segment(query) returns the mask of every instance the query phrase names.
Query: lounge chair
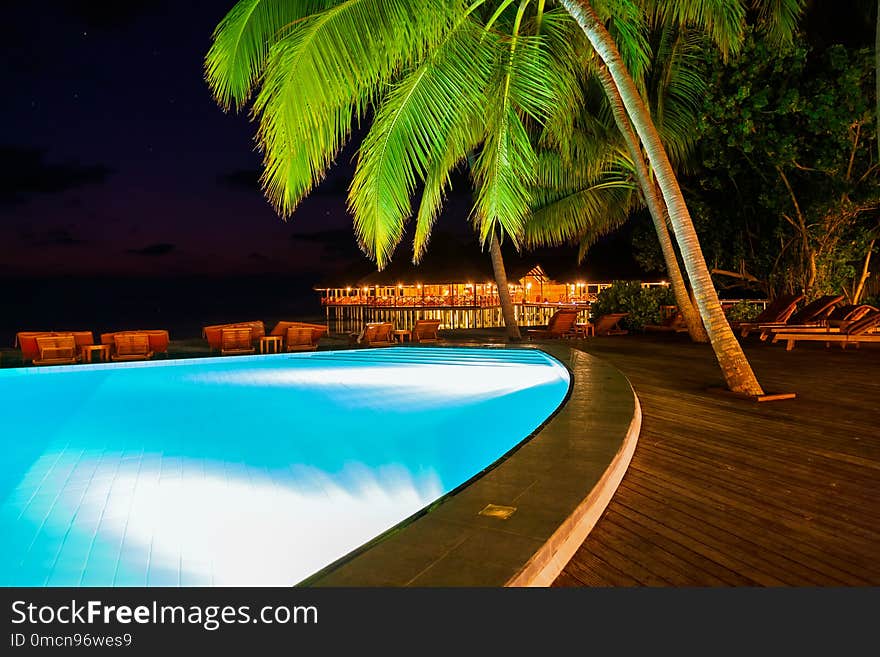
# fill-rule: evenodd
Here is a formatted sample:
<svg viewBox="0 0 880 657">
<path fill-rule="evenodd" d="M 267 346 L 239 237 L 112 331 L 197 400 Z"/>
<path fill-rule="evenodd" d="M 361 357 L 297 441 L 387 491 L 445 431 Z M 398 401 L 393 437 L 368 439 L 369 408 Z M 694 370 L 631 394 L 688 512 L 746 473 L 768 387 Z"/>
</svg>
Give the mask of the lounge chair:
<svg viewBox="0 0 880 657">
<path fill-rule="evenodd" d="M 240 322 L 208 326 L 203 327 L 203 336 L 208 342 L 212 350 L 221 350 L 222 344 L 222 330 L 228 328 L 251 328 L 251 334 L 252 344 L 258 344 L 260 338 L 265 335 L 265 327 L 263 321 L 248 321 L 246 322 Z"/>
<path fill-rule="evenodd" d="M 778 342 L 777 335 L 783 333 L 835 333 L 864 317 L 879 310 L 875 307 L 867 304 L 860 305 L 846 305 L 838 307 L 819 324 L 796 325 L 775 327 L 770 327 L 770 332 L 773 337 L 772 343 Z"/>
<path fill-rule="evenodd" d="M 768 304 L 763 311 L 751 320 L 742 322 L 732 322 L 731 325 L 734 330 L 740 330 L 743 338 L 747 337 L 750 331 L 757 330 L 762 325 L 773 323 L 781 324 L 787 322 L 796 309 L 797 304 L 803 299 L 803 295 L 781 295 Z"/>
<path fill-rule="evenodd" d="M 833 343 L 839 344 L 845 349 L 848 344 L 853 344 L 857 347 L 862 343 L 871 342 L 880 343 L 880 333 L 874 332 L 880 325 L 880 310 L 867 315 L 856 321 L 852 322 L 843 328 L 837 328 L 829 327 L 824 330 L 784 332 L 777 333 L 774 337 L 774 342 L 781 341 L 786 342 L 786 350 L 790 352 L 798 341 L 816 341 L 825 342 L 827 348 Z"/>
<path fill-rule="evenodd" d="M 61 334 L 53 336 L 37 336 L 35 340 L 37 348 L 37 358 L 33 358 L 33 365 L 75 364 L 80 361 L 80 357 L 75 339 L 72 334 Z"/>
<path fill-rule="evenodd" d="M 827 323 L 829 327 L 834 327 L 841 328 L 870 314 L 878 311 L 878 308 L 868 304 L 851 304 L 840 306 L 833 311 L 827 318 Z"/>
<path fill-rule="evenodd" d="M 312 328 L 307 326 L 289 326 L 285 336 L 286 352 L 315 351 L 318 345 L 314 337 L 314 333 Z"/>
<path fill-rule="evenodd" d="M 687 332 L 688 329 L 681 312 L 677 307 L 673 307 L 673 309 L 660 324 L 649 324 L 644 326 L 644 330 L 650 332 Z"/>
<path fill-rule="evenodd" d="M 372 347 L 390 346 L 394 344 L 393 339 L 393 333 L 394 327 L 393 323 L 387 322 L 367 323 L 360 334 L 353 333 L 349 335 L 353 345 Z"/>
<path fill-rule="evenodd" d="M 412 330 L 412 342 L 417 343 L 432 343 L 439 341 L 439 335 L 438 333 L 441 320 L 429 319 L 416 320 Z"/>
<path fill-rule="evenodd" d="M 591 322 L 593 326 L 593 334 L 596 336 L 611 335 L 624 335 L 629 332 L 619 326 L 619 322 L 630 314 L 625 312 L 623 313 L 612 313 L 604 315 Z"/>
<path fill-rule="evenodd" d="M 786 322 L 782 322 L 762 324 L 756 327 L 761 330 L 760 340 L 766 340 L 774 330 L 791 327 L 806 327 L 824 324 L 825 320 L 837 304 L 843 299 L 845 295 L 825 295 L 815 300 L 792 314 Z"/>
<path fill-rule="evenodd" d="M 319 324 L 291 321 L 279 321 L 272 330 L 270 335 L 276 336 L 280 336 L 285 339 L 285 343 L 287 343 L 288 329 L 292 327 L 299 328 L 308 328 L 311 332 L 310 342 L 317 348 L 319 339 L 327 334 L 328 330 L 325 325 Z"/>
<path fill-rule="evenodd" d="M 160 329 L 152 329 L 150 330 L 132 330 L 104 333 L 100 335 L 101 343 L 113 346 L 115 345 L 115 336 L 119 335 L 134 334 L 143 334 L 148 336 L 149 344 L 149 350 L 155 354 L 167 354 L 170 341 L 169 331 Z"/>
<path fill-rule="evenodd" d="M 67 331 L 63 332 L 43 331 L 24 331 L 16 334 L 15 345 L 21 349 L 23 362 L 32 361 L 39 358 L 39 350 L 37 346 L 36 338 L 42 336 L 50 337 L 57 336 L 73 336 L 78 351 L 83 346 L 95 344 L 92 331 Z"/>
<path fill-rule="evenodd" d="M 574 309 L 562 309 L 555 312 L 544 329 L 531 329 L 526 332 L 528 339 L 551 339 L 574 336 L 575 330 L 575 325 L 579 311 Z"/>
<path fill-rule="evenodd" d="M 220 330 L 221 339 L 220 346 L 220 351 L 221 355 L 234 355 L 251 354 L 255 353 L 255 348 L 253 344 L 253 329 L 249 327 L 227 327 Z"/>
<path fill-rule="evenodd" d="M 111 355 L 111 360 L 116 361 L 131 361 L 152 359 L 154 353 L 150 347 L 150 337 L 147 333 L 131 332 L 122 332 L 114 334 L 114 340 L 113 349 Z"/>
</svg>

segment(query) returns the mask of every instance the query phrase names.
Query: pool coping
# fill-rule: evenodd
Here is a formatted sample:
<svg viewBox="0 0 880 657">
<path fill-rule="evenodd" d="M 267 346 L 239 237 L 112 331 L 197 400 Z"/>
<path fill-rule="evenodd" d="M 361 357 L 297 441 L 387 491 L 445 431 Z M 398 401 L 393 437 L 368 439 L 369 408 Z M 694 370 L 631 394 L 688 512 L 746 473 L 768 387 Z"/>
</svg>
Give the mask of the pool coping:
<svg viewBox="0 0 880 657">
<path fill-rule="evenodd" d="M 383 534 L 363 548 L 322 570 L 299 585 L 340 587 L 369 586 L 546 586 L 552 582 L 585 539 L 611 499 L 628 466 L 636 446 L 641 425 L 641 412 L 638 398 L 626 377 L 609 363 L 564 344 L 535 343 L 520 348 L 539 348 L 565 365 L 573 377 L 568 398 L 537 432 L 467 485 L 440 500 L 425 512 Z M 516 508 L 507 520 L 479 514 L 490 504 Z"/>
</svg>

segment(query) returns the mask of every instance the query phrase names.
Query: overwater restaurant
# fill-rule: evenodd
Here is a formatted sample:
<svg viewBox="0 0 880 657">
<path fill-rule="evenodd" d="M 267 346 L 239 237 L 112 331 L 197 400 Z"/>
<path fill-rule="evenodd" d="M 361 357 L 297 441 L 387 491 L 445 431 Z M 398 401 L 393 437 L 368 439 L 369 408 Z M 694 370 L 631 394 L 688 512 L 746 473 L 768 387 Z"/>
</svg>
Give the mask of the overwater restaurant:
<svg viewBox="0 0 880 657">
<path fill-rule="evenodd" d="M 479 328 L 503 325 L 497 286 L 492 279 L 491 272 L 472 267 L 463 267 L 456 271 L 412 271 L 406 278 L 392 271 L 374 272 L 359 280 L 343 286 L 317 287 L 328 323 L 339 331 L 355 330 L 365 322 L 392 321 L 400 328 L 408 328 L 418 319 L 427 318 L 442 319 L 444 328 Z M 513 301 L 518 323 L 525 325 L 543 325 L 560 306 L 579 307 L 587 320 L 590 303 L 595 300 L 601 290 L 610 286 L 611 282 L 592 282 L 580 280 L 558 281 L 548 276 L 539 264 L 515 278 L 511 277 L 508 286 Z M 662 282 L 644 285 L 666 285 Z"/>
</svg>

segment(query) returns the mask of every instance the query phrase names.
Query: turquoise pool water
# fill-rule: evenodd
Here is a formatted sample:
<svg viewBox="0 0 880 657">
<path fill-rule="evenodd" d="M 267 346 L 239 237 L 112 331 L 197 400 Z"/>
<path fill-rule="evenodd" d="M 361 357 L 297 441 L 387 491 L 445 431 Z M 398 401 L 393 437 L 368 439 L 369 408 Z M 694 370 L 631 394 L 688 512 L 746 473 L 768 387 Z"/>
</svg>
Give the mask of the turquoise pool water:
<svg viewBox="0 0 880 657">
<path fill-rule="evenodd" d="M 570 381 L 567 369 L 538 350 L 399 347 L 383 349 L 0 370 L 2 421 L 0 480 L 0 582 L 3 586 L 170 586 L 295 584 L 420 510 L 487 467 L 534 431 L 565 399 Z"/>
</svg>

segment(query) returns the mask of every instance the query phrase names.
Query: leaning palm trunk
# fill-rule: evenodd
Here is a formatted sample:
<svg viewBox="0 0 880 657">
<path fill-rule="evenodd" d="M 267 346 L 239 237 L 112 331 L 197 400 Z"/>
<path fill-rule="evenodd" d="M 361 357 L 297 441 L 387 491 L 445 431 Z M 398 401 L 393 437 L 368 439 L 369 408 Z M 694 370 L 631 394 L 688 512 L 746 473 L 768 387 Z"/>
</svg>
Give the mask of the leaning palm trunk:
<svg viewBox="0 0 880 657">
<path fill-rule="evenodd" d="M 667 226 L 667 212 L 662 196 L 652 180 L 640 148 L 637 137 L 628 118 L 620 95 L 606 66 L 603 64 L 598 66 L 598 76 L 607 95 L 615 122 L 623 137 L 628 151 L 634 165 L 637 178 L 656 231 L 677 305 L 681 311 L 690 336 L 694 342 L 704 343 L 709 341 L 700 317 L 693 304 L 682 274 Z"/>
<path fill-rule="evenodd" d="M 709 338 L 699 313 L 685 282 L 674 248 L 672 240 L 668 227 L 668 212 L 663 201 L 662 195 L 656 184 L 651 183 L 650 190 L 646 199 L 657 233 L 673 292 L 692 341 L 699 343 L 709 343 Z M 647 173 L 647 167 L 641 162 Z"/>
<path fill-rule="evenodd" d="M 490 243 L 490 254 L 506 331 L 507 339 L 511 341 L 521 341 L 521 334 L 515 316 L 515 311 L 508 286 L 508 282 L 498 238 L 493 231 Z"/>
<path fill-rule="evenodd" d="M 670 163 L 648 110 L 622 60 L 613 38 L 599 19 L 588 0 L 561 0 L 561 3 L 578 23 L 596 52 L 605 64 L 619 92 L 628 116 L 642 143 L 667 207 L 671 224 L 680 249 L 697 304 L 727 386 L 732 391 L 749 395 L 761 395 L 763 392 L 723 312 L 703 257 L 694 227 Z"/>
</svg>

